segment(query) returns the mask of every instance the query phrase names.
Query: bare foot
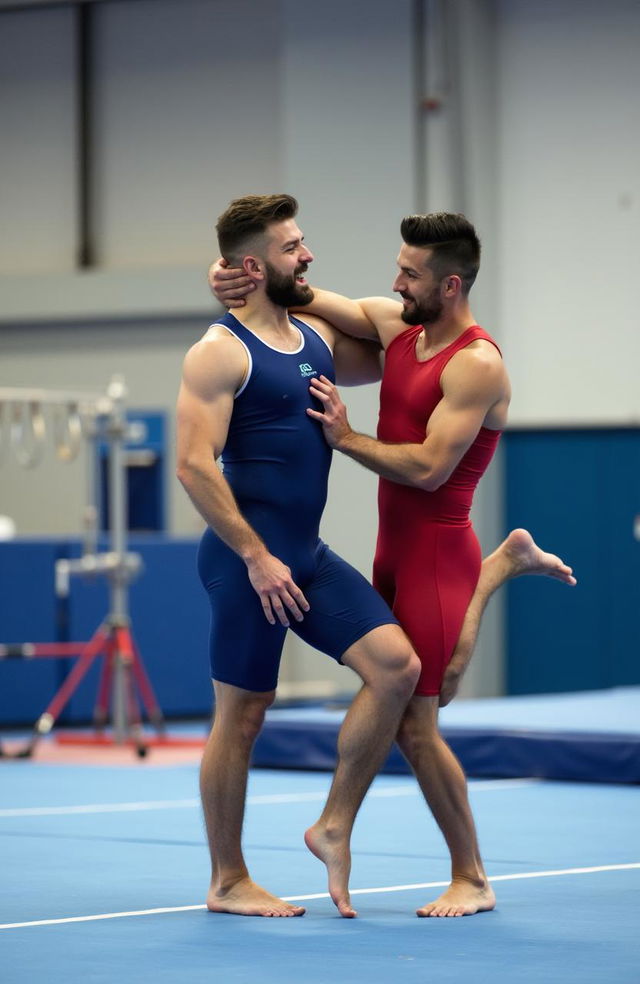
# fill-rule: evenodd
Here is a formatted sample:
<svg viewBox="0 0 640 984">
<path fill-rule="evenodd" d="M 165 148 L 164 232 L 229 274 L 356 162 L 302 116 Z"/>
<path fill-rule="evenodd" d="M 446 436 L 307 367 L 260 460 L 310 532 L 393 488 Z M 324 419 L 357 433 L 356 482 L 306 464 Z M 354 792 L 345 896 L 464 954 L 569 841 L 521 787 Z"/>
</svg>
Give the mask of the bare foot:
<svg viewBox="0 0 640 984">
<path fill-rule="evenodd" d="M 565 564 L 560 558 L 539 548 L 528 531 L 521 529 L 515 529 L 508 536 L 499 549 L 504 551 L 513 567 L 513 577 L 525 574 L 535 574 L 551 577 L 570 585 L 577 584 L 571 568 Z"/>
<path fill-rule="evenodd" d="M 419 917 L 455 917 L 474 914 L 478 912 L 491 910 L 495 907 L 496 901 L 495 896 L 487 881 L 484 886 L 480 887 L 467 881 L 454 879 L 448 889 L 436 900 L 415 911 Z"/>
<path fill-rule="evenodd" d="M 208 894 L 206 902 L 207 908 L 213 912 L 221 912 L 249 916 L 282 917 L 302 916 L 306 910 L 302 907 L 292 905 L 266 891 L 249 878 L 244 878 L 227 890 L 217 890 L 212 887 Z"/>
<path fill-rule="evenodd" d="M 304 836 L 305 842 L 309 850 L 326 865 L 329 877 L 329 893 L 340 914 L 346 918 L 353 918 L 358 914 L 351 905 L 348 886 L 351 864 L 349 845 L 342 838 L 338 839 L 334 837 L 318 823 L 307 830 Z"/>
</svg>

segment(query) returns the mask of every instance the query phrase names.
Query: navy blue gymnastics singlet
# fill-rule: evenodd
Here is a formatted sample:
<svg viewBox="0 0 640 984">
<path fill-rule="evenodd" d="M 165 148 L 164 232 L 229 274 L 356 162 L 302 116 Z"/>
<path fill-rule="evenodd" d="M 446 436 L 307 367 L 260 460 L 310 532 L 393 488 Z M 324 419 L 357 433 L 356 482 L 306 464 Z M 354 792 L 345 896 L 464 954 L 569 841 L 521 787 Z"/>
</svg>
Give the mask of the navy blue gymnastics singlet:
<svg viewBox="0 0 640 984">
<path fill-rule="evenodd" d="M 301 623 L 291 621 L 291 630 L 310 645 L 339 661 L 352 644 L 377 626 L 397 622 L 388 607 L 362 575 L 334 553 L 319 539 L 319 526 L 326 498 L 331 452 L 320 425 L 305 413 L 312 403 L 308 380 L 321 374 L 334 381 L 333 355 L 324 339 L 305 323 L 290 316 L 290 320 L 300 333 L 300 346 L 293 352 L 283 352 L 268 345 L 229 313 L 219 321 L 245 346 L 249 362 L 247 377 L 236 395 L 222 458 L 224 475 L 235 496 L 241 513 L 264 541 L 269 551 L 290 567 L 294 581 L 302 589 L 311 607 Z M 269 691 L 275 689 L 286 627 L 267 623 L 258 596 L 251 585 L 244 562 L 210 528 L 203 534 L 198 554 L 198 572 L 209 597 L 211 611 L 210 648 L 211 674 L 214 680 L 252 691 Z"/>
<path fill-rule="evenodd" d="M 300 332 L 300 346 L 292 353 L 274 349 L 228 313 L 218 323 L 228 328 L 245 347 L 249 360 L 247 377 L 236 396 L 226 443 L 221 457 L 224 475 L 233 491 L 242 513 L 267 544 L 268 548 L 302 576 L 298 563 L 317 545 L 320 521 L 326 501 L 331 452 L 320 425 L 305 413 L 312 404 L 309 389 L 310 378 L 322 375 L 335 380 L 332 354 L 326 342 L 309 326 L 290 315 L 290 321 Z"/>
</svg>

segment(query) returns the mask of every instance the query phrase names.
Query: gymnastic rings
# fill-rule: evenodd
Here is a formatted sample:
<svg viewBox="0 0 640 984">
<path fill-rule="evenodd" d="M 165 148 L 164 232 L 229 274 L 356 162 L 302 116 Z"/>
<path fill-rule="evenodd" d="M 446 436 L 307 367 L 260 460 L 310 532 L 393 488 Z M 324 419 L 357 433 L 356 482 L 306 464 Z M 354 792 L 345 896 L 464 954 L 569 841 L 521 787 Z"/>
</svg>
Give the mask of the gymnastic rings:
<svg viewBox="0 0 640 984">
<path fill-rule="evenodd" d="M 45 421 L 40 402 L 32 400 L 14 403 L 12 407 L 10 432 L 11 444 L 19 464 L 25 468 L 35 467 L 41 460 L 44 452 L 46 431 Z"/>
<path fill-rule="evenodd" d="M 55 404 L 52 409 L 52 427 L 55 452 L 58 459 L 64 462 L 71 462 L 77 457 L 82 443 L 83 433 L 82 421 L 77 404 L 71 402 L 67 404 Z"/>
</svg>

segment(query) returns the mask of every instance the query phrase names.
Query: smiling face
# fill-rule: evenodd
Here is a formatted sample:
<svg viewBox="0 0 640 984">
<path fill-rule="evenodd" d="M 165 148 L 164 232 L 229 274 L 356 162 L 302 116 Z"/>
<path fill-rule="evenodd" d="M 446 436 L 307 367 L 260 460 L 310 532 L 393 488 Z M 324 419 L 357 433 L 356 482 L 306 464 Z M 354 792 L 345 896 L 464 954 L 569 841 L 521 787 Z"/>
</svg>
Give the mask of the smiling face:
<svg viewBox="0 0 640 984">
<path fill-rule="evenodd" d="M 403 300 L 402 320 L 408 325 L 431 325 L 438 321 L 444 311 L 444 306 L 441 295 L 441 282 L 436 279 L 429 265 L 432 254 L 431 250 L 403 244 L 397 259 L 399 270 L 393 285 L 393 290 L 399 293 Z"/>
<path fill-rule="evenodd" d="M 308 303 L 313 297 L 312 291 L 304 275 L 313 259 L 313 255 L 303 242 L 304 238 L 294 218 L 271 224 L 267 232 L 264 260 L 266 271 L 265 291 L 271 301 L 283 307 Z"/>
</svg>

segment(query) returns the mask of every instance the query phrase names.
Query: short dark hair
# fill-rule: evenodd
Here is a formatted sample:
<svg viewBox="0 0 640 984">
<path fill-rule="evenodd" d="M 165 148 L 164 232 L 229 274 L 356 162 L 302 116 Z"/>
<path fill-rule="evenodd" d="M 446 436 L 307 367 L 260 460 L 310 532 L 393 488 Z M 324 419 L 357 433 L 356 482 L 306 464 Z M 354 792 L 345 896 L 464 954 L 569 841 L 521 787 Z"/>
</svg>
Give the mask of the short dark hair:
<svg viewBox="0 0 640 984">
<path fill-rule="evenodd" d="M 401 225 L 401 235 L 406 245 L 432 249 L 432 256 L 428 264 L 438 281 L 451 274 L 456 274 L 461 277 L 463 293 L 467 295 L 476 278 L 480 263 L 481 244 L 473 225 L 462 213 L 439 212 L 421 215 L 413 215 L 403 218 Z"/>
<path fill-rule="evenodd" d="M 297 214 L 298 206 L 296 199 L 287 194 L 273 194 L 271 195 L 248 195 L 234 200 L 219 218 L 216 225 L 219 248 L 222 255 L 228 262 L 235 264 L 240 262 L 243 254 L 251 241 L 262 238 L 270 224 L 292 218 Z"/>
</svg>

